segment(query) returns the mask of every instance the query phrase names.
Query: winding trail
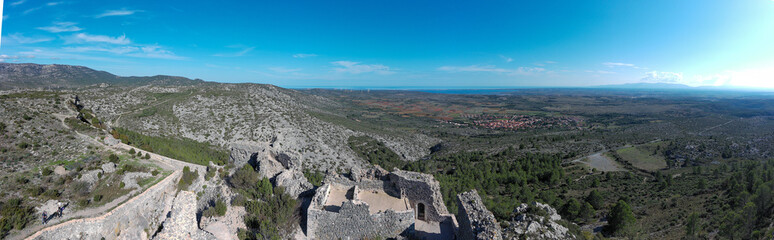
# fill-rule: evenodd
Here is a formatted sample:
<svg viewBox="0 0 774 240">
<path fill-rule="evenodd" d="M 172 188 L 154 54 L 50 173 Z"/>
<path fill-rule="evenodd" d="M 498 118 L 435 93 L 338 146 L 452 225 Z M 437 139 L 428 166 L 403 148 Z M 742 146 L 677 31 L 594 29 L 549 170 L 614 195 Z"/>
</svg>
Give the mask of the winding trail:
<svg viewBox="0 0 774 240">
<path fill-rule="evenodd" d="M 131 197 L 139 192 L 141 189 L 134 189 L 129 193 L 115 199 L 108 203 L 99 207 L 83 209 L 75 212 L 66 214 L 64 218 L 51 219 L 47 225 L 38 224 L 26 228 L 6 237 L 8 239 L 14 240 L 27 239 L 34 239 L 45 232 L 54 230 L 74 224 L 89 222 L 100 221 L 120 210 L 129 204 L 146 195 L 170 184 L 175 184 L 177 179 L 181 174 L 184 167 L 188 166 L 193 171 L 206 172 L 206 166 L 198 165 L 170 158 L 153 153 L 147 152 L 151 156 L 150 160 L 166 171 L 174 171 L 169 175 L 157 183 L 149 187 L 138 195 Z M 79 137 L 90 142 L 95 145 L 114 152 L 127 151 L 135 147 L 122 143 L 108 145 L 96 140 L 92 137 L 73 130 Z M 64 127 L 70 129 L 64 121 L 67 115 L 54 113 L 53 115 L 60 120 Z M 203 174 L 199 174 L 200 178 L 203 178 Z"/>
</svg>

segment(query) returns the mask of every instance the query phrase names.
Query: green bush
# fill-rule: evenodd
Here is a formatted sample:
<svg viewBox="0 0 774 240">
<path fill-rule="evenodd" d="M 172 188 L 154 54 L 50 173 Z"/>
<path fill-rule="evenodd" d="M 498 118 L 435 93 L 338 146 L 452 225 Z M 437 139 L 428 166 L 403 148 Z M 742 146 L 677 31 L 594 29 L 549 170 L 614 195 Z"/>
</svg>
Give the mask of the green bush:
<svg viewBox="0 0 774 240">
<path fill-rule="evenodd" d="M 208 217 L 219 216 L 223 216 L 225 215 L 227 210 L 227 206 L 225 202 L 222 200 L 217 200 L 214 206 L 210 207 L 203 212 L 203 216 Z"/>
<path fill-rule="evenodd" d="M 309 182 L 314 186 L 317 187 L 321 186 L 325 176 L 324 174 L 318 171 L 316 171 L 304 170 L 304 175 Z"/>
<path fill-rule="evenodd" d="M 188 188 L 198 176 L 198 171 L 191 172 L 189 167 L 185 166 L 183 170 L 183 174 L 178 182 L 178 190 L 187 190 Z"/>
<path fill-rule="evenodd" d="M 25 205 L 22 199 L 17 198 L 13 198 L 4 203 L 0 202 L 0 237 L 5 237 L 11 229 L 15 229 L 19 230 L 24 228 L 34 217 L 34 211 L 33 207 Z"/>
<path fill-rule="evenodd" d="M 129 150 L 129 154 L 130 154 L 134 155 L 136 152 L 134 148 L 132 148 Z"/>
<path fill-rule="evenodd" d="M 104 195 L 96 195 L 93 197 L 93 201 L 96 202 L 100 202 L 102 200 L 103 196 Z"/>
<path fill-rule="evenodd" d="M 118 156 L 114 154 L 110 154 L 108 158 L 108 161 L 114 163 L 119 163 L 119 158 Z"/>
<path fill-rule="evenodd" d="M 43 170 L 41 172 L 42 176 L 47 176 L 52 175 L 50 174 L 54 172 L 53 171 L 51 168 L 45 167 L 47 168 L 43 168 Z"/>
</svg>

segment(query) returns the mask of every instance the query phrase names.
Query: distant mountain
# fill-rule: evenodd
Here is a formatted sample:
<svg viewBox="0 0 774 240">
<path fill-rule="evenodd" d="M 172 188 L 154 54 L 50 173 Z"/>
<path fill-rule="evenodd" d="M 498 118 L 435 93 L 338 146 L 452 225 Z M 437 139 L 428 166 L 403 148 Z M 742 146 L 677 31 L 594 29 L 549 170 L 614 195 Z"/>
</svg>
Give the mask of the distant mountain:
<svg viewBox="0 0 774 240">
<path fill-rule="evenodd" d="M 6 63 L 0 63 L 0 89 L 31 88 L 79 88 L 104 83 L 112 85 L 135 86 L 144 85 L 152 83 L 158 85 L 191 85 L 204 82 L 201 80 L 193 80 L 182 77 L 160 75 L 144 77 L 127 77 L 117 76 L 104 71 L 99 71 L 86 67 L 81 66 L 63 65 L 56 64 L 46 65 L 27 63 L 18 64 Z"/>
<path fill-rule="evenodd" d="M 607 85 L 595 86 L 591 88 L 619 89 L 652 89 L 656 90 L 673 89 L 695 89 L 697 88 L 686 85 L 681 84 L 663 83 L 626 83 L 628 84 Z"/>
</svg>

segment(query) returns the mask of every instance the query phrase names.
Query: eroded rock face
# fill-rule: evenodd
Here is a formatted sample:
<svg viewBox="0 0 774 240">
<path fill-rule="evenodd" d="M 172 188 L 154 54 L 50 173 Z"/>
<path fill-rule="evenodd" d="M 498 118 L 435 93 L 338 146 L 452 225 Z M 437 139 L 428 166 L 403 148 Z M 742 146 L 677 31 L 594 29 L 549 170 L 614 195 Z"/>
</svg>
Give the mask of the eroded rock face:
<svg viewBox="0 0 774 240">
<path fill-rule="evenodd" d="M 558 223 L 561 217 L 555 209 L 546 204 L 535 202 L 532 207 L 526 204 L 522 204 L 513 212 L 517 215 L 509 222 L 504 232 L 507 237 L 529 239 L 547 240 L 560 239 L 577 239 L 577 237 L 570 233 L 568 228 Z M 542 211 L 529 211 L 531 207 L 539 208 Z M 529 212 L 544 212 L 545 215 L 534 214 Z"/>
<path fill-rule="evenodd" d="M 313 189 L 313 185 L 310 183 L 308 181 L 303 174 L 298 170 L 290 169 L 292 170 L 286 170 L 276 176 L 275 181 L 275 185 L 285 187 L 285 192 L 292 196 L 297 197 L 303 193 Z"/>
<path fill-rule="evenodd" d="M 153 239 L 216 239 L 213 235 L 198 228 L 196 216 L 196 196 L 193 192 L 187 191 L 180 191 L 174 199 L 172 210 L 163 224 L 163 230 Z"/>
<path fill-rule="evenodd" d="M 468 192 L 464 192 L 457 195 L 458 199 L 459 229 L 458 236 L 462 239 L 480 239 L 484 240 L 495 239 L 503 239 L 501 228 L 494 216 L 484 205 L 477 191 L 475 189 Z"/>
</svg>

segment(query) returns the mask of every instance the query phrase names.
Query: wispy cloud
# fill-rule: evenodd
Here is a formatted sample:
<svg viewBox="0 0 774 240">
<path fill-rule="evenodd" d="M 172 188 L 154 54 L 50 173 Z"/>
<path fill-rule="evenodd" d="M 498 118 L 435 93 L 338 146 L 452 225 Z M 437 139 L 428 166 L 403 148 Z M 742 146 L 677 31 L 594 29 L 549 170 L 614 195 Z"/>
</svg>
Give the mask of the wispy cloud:
<svg viewBox="0 0 774 240">
<path fill-rule="evenodd" d="M 240 57 L 254 50 L 256 48 L 254 47 L 248 47 L 240 45 L 233 45 L 227 47 L 232 48 L 237 48 L 242 49 L 236 52 L 228 53 L 221 53 L 215 54 L 212 56 L 223 57 Z"/>
<path fill-rule="evenodd" d="M 176 54 L 159 46 L 152 45 L 154 46 L 147 46 L 141 47 L 139 52 L 131 53 L 127 55 L 129 56 L 147 58 L 165 59 L 172 60 L 183 60 L 187 58 L 176 55 Z"/>
<path fill-rule="evenodd" d="M 72 22 L 53 22 L 51 26 L 43 27 L 39 27 L 36 29 L 47 31 L 52 33 L 69 32 L 74 32 L 83 30 L 83 29 L 75 25 L 78 23 Z"/>
<path fill-rule="evenodd" d="M 616 72 L 600 70 L 586 70 L 585 72 L 589 73 L 606 74 L 616 74 Z"/>
<path fill-rule="evenodd" d="M 319 56 L 316 54 L 308 54 L 300 53 L 298 54 L 294 54 L 293 57 L 296 58 L 306 58 Z"/>
<path fill-rule="evenodd" d="M 71 41 L 76 42 L 85 42 L 102 43 L 117 44 L 124 45 L 129 44 L 132 42 L 124 35 L 116 37 L 112 37 L 103 35 L 94 35 L 83 33 L 79 33 L 74 35 L 73 34 Z"/>
<path fill-rule="evenodd" d="M 20 0 L 18 1 L 17 1 L 10 3 L 10 6 L 17 6 L 25 3 L 28 0 Z"/>
<path fill-rule="evenodd" d="M 81 46 L 77 47 L 66 47 L 62 49 L 68 52 L 105 52 L 117 54 L 125 54 L 135 52 L 140 50 L 140 48 L 133 46 L 110 47 L 105 47 L 85 46 Z"/>
<path fill-rule="evenodd" d="M 31 44 L 35 43 L 52 41 L 53 39 L 54 38 L 44 37 L 27 37 L 19 33 L 15 33 L 6 37 L 6 39 L 11 39 L 9 40 L 13 43 L 26 44 Z"/>
<path fill-rule="evenodd" d="M 66 2 L 49 2 L 41 6 L 28 9 L 22 12 L 22 15 L 26 15 L 38 10 L 39 10 L 45 7 L 51 7 L 63 4 L 64 3 Z M 20 1 L 12 3 L 12 5 L 16 3 L 19 3 L 16 5 L 22 4 L 27 1 L 25 0 L 21 0 L 23 1 Z"/>
<path fill-rule="evenodd" d="M 501 59 L 502 59 L 506 62 L 509 63 L 513 61 L 514 60 L 510 57 L 505 56 L 503 55 L 499 55 Z"/>
<path fill-rule="evenodd" d="M 45 5 L 47 6 L 55 6 L 65 3 L 61 1 L 59 2 L 50 2 Z"/>
<path fill-rule="evenodd" d="M 641 68 L 639 67 L 634 64 L 617 62 L 603 62 L 602 65 L 613 68 L 614 67 L 629 67 L 639 69 Z"/>
<path fill-rule="evenodd" d="M 354 74 L 367 73 L 390 74 L 394 73 L 389 67 L 381 64 L 362 64 L 358 62 L 348 61 L 336 61 L 330 63 L 336 66 L 333 70 L 340 73 L 349 73 Z"/>
<path fill-rule="evenodd" d="M 140 11 L 136 10 L 130 10 L 122 9 L 120 10 L 109 10 L 104 12 L 100 14 L 95 16 L 95 18 L 100 18 L 112 16 L 125 16 L 132 15 Z"/>
<path fill-rule="evenodd" d="M 673 72 L 666 72 L 652 71 L 647 73 L 641 78 L 641 82 L 652 83 L 683 83 L 683 73 Z"/>
<path fill-rule="evenodd" d="M 521 67 L 514 69 L 498 68 L 492 65 L 473 65 L 469 66 L 442 66 L 437 69 L 441 71 L 454 72 L 482 72 L 499 73 L 515 75 L 526 75 L 544 72 L 546 71 L 546 69 L 537 67 Z"/>
<path fill-rule="evenodd" d="M 12 60 L 12 62 L 16 62 L 20 59 L 25 58 L 35 58 L 35 56 L 33 55 L 7 55 L 4 54 L 0 55 L 0 62 L 5 62 L 9 60 Z"/>
<path fill-rule="evenodd" d="M 292 69 L 281 67 L 271 67 L 267 69 L 274 71 L 274 72 L 283 73 L 288 73 L 301 71 L 303 69 L 297 68 L 292 68 Z"/>
<path fill-rule="evenodd" d="M 546 61 L 543 63 L 550 64 L 554 64 L 558 62 L 552 61 L 548 60 L 550 61 Z"/>
</svg>

